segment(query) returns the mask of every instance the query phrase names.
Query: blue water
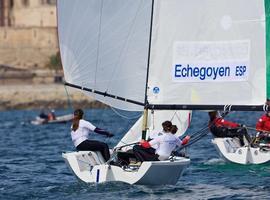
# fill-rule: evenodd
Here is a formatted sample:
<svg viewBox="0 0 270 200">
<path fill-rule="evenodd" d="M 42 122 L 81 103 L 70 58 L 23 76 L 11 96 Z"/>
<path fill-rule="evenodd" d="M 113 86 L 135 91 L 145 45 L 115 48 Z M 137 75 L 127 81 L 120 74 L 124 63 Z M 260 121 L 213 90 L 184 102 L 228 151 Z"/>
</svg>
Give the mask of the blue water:
<svg viewBox="0 0 270 200">
<path fill-rule="evenodd" d="M 55 124 L 38 126 L 32 125 L 28 122 L 38 114 L 38 110 L 26 111 L 10 111 L 0 112 L 0 199 L 102 199 L 188 199 L 270 199 L 270 164 L 244 166 L 235 164 L 226 163 L 221 160 L 210 142 L 211 138 L 210 134 L 189 148 L 188 152 L 192 161 L 190 166 L 175 186 L 142 186 L 130 185 L 122 183 L 107 183 L 98 185 L 81 183 L 71 173 L 65 164 L 61 156 L 61 151 L 74 150 L 69 134 L 70 124 Z M 95 125 L 112 131 L 116 136 L 105 140 L 111 147 L 116 144 L 123 134 L 132 124 L 138 114 L 128 114 L 129 120 L 125 117 L 121 117 L 109 109 L 95 109 L 91 110 L 86 110 L 86 119 L 90 120 Z M 232 119 L 254 128 L 257 119 L 263 112 L 238 112 L 236 113 L 231 113 L 228 119 Z M 192 122 L 189 133 L 205 126 L 208 119 L 207 113 L 203 112 L 194 112 Z M 67 112 L 64 110 L 55 110 L 59 115 Z M 96 135 L 95 138 L 104 140 L 102 136 Z"/>
</svg>

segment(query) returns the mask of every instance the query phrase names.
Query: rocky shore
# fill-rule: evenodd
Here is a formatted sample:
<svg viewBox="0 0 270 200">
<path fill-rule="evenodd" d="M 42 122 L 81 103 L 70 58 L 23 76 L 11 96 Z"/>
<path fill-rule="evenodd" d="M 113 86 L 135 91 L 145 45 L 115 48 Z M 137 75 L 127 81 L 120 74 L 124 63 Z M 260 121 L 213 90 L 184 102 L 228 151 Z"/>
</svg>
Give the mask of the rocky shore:
<svg viewBox="0 0 270 200">
<path fill-rule="evenodd" d="M 69 101 L 73 108 L 79 107 L 84 108 L 90 108 L 105 107 L 105 105 L 90 99 L 90 98 L 80 92 L 76 89 L 71 88 L 67 87 L 68 95 L 67 94 L 65 88 L 63 84 L 18 84 L 14 85 L 0 85 L 0 110 L 26 109 L 37 109 L 46 108 L 57 109 L 70 107 Z"/>
</svg>

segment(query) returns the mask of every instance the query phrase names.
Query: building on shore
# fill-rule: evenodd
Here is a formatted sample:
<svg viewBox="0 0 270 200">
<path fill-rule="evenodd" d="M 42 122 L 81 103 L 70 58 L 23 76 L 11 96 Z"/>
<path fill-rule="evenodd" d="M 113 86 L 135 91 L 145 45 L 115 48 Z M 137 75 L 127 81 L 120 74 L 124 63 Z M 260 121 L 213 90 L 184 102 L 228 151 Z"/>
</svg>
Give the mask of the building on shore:
<svg viewBox="0 0 270 200">
<path fill-rule="evenodd" d="M 57 33 L 56 6 L 56 0 L 0 0 L 0 66 L 7 66 L 12 68 L 35 71 L 35 74 L 44 73 L 50 64 L 52 58 L 56 57 L 59 50 L 58 46 Z M 44 77 L 49 75 L 47 73 Z M 1 83 L 1 76 L 0 81 Z"/>
<path fill-rule="evenodd" d="M 56 0 L 0 0 L 0 26 L 13 27 L 56 27 Z"/>
</svg>

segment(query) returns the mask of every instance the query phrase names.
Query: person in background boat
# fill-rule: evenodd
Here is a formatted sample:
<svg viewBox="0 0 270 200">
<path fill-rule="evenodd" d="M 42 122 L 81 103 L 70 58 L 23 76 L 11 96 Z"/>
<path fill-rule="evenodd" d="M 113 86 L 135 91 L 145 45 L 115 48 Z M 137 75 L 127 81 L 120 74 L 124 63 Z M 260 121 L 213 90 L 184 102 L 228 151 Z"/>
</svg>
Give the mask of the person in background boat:
<svg viewBox="0 0 270 200">
<path fill-rule="evenodd" d="M 39 117 L 40 118 L 46 120 L 48 120 L 48 116 L 45 112 L 43 108 L 40 112 Z"/>
<path fill-rule="evenodd" d="M 167 132 L 165 132 L 161 135 L 156 137 L 150 141 L 140 140 L 140 145 L 136 145 L 133 147 L 133 151 L 135 156 L 140 162 L 147 161 L 160 161 L 168 159 L 172 152 L 176 147 L 177 146 L 179 146 L 187 144 L 190 138 L 191 137 L 187 136 L 182 141 L 174 135 L 177 131 L 177 126 L 173 125 L 172 125 Z"/>
<path fill-rule="evenodd" d="M 208 113 L 209 115 L 210 120 L 208 125 L 211 132 L 214 136 L 220 138 L 224 137 L 228 137 L 232 138 L 235 137 L 239 138 L 240 142 L 240 143 L 243 147 L 245 145 L 244 138 L 244 136 L 249 143 L 250 144 L 251 143 L 251 139 L 247 132 L 246 128 L 245 127 L 240 125 L 240 124 L 225 120 L 221 117 L 217 116 L 217 111 L 212 111 Z"/>
<path fill-rule="evenodd" d="M 51 121 L 56 119 L 55 112 L 56 111 L 52 110 L 48 113 L 48 121 Z"/>
<path fill-rule="evenodd" d="M 270 111 L 269 111 L 260 117 L 256 124 L 256 129 L 258 132 L 256 138 L 256 143 L 261 142 L 266 143 L 270 143 Z"/>
<path fill-rule="evenodd" d="M 92 131 L 99 134 L 109 137 L 113 137 L 114 135 L 106 131 L 95 126 L 91 123 L 83 119 L 83 117 L 84 113 L 82 109 L 78 109 L 74 111 L 74 114 L 73 121 L 71 129 L 71 137 L 73 142 L 75 146 L 78 151 L 100 151 L 106 162 L 110 159 L 109 147 L 106 143 L 95 140 L 89 140 L 88 137 L 89 133 Z"/>
</svg>

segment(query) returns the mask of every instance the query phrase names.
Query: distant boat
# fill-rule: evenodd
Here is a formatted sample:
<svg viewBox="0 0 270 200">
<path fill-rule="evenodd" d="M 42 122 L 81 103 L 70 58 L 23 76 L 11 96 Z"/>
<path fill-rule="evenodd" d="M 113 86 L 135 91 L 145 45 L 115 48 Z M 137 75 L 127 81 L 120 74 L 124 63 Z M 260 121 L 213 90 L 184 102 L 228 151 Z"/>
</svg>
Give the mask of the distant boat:
<svg viewBox="0 0 270 200">
<path fill-rule="evenodd" d="M 36 125 L 48 124 L 61 123 L 65 123 L 71 121 L 73 118 L 73 114 L 68 114 L 66 115 L 56 116 L 55 119 L 50 120 L 37 116 L 36 119 L 31 121 L 31 124 Z"/>
</svg>

